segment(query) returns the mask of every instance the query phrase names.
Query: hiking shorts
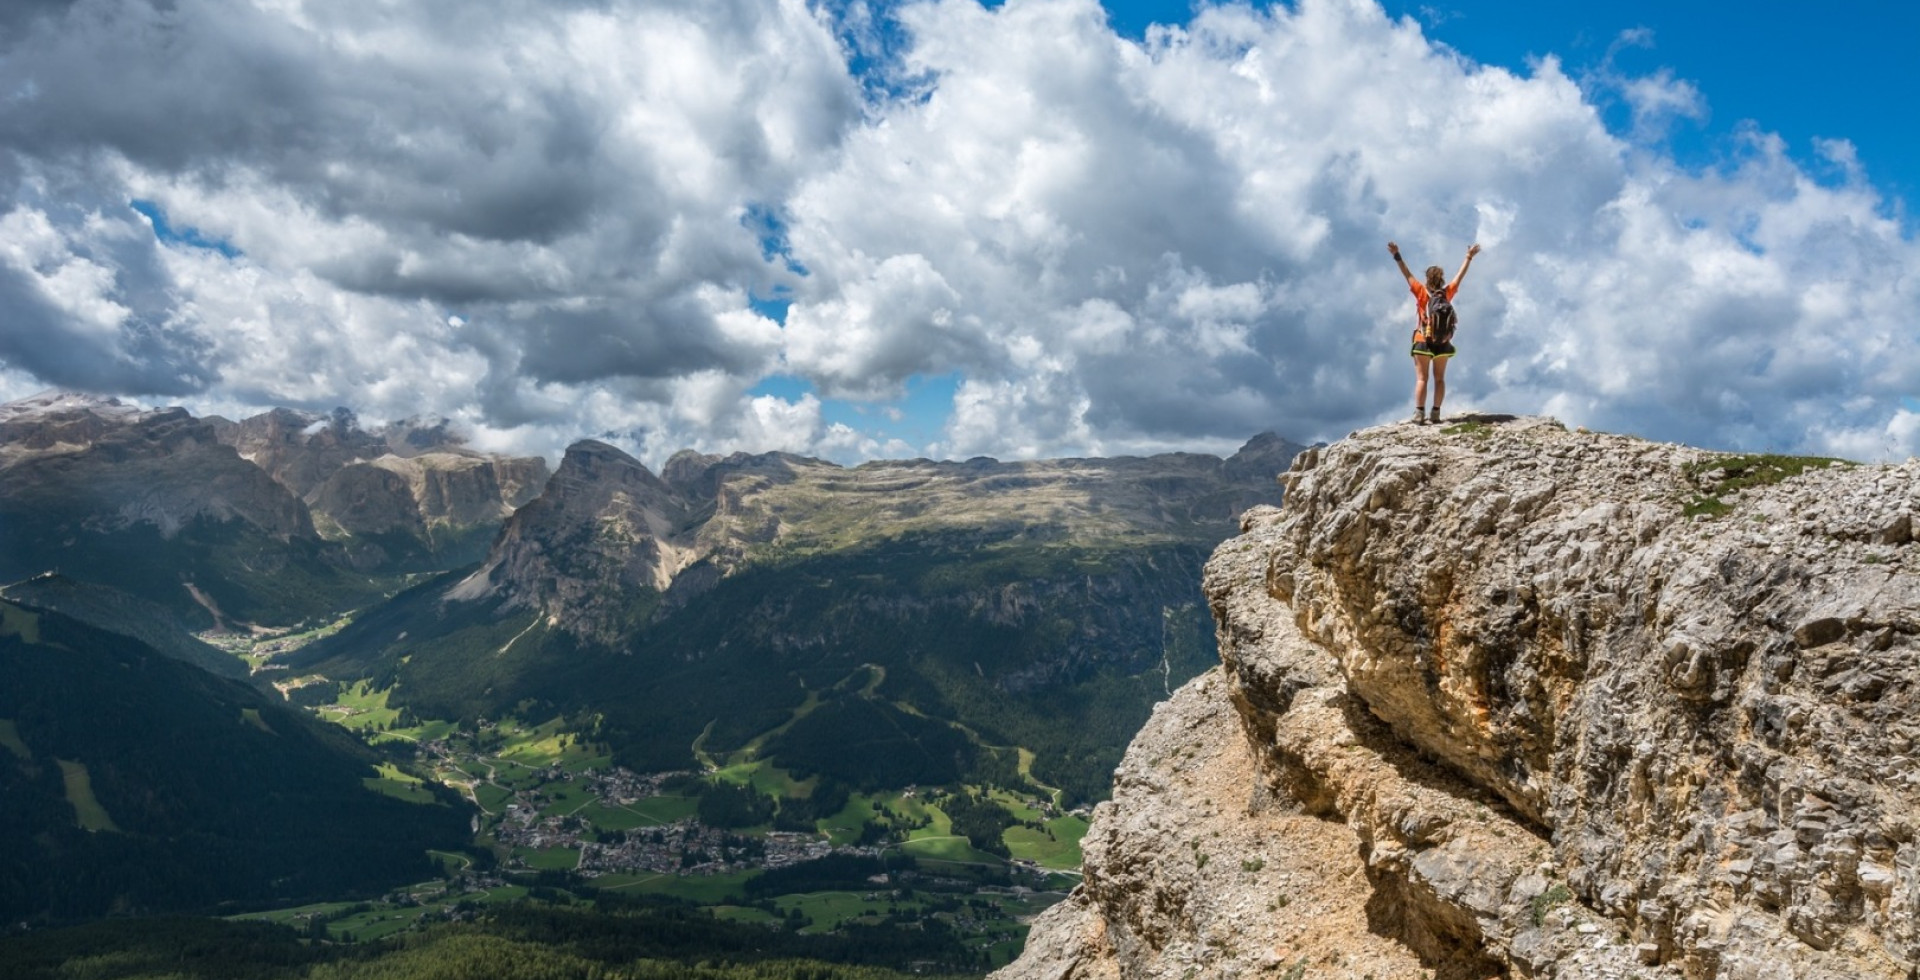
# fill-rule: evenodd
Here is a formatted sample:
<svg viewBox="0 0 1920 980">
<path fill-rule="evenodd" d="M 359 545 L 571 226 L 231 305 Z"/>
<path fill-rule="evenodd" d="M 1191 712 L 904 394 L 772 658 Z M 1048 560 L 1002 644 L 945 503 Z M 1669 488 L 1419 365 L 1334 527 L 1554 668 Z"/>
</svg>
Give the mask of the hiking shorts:
<svg viewBox="0 0 1920 980">
<path fill-rule="evenodd" d="M 1455 353 L 1455 346 L 1449 341 L 1432 341 L 1416 339 L 1412 346 L 1411 355 L 1417 357 L 1443 358 L 1452 357 Z"/>
</svg>

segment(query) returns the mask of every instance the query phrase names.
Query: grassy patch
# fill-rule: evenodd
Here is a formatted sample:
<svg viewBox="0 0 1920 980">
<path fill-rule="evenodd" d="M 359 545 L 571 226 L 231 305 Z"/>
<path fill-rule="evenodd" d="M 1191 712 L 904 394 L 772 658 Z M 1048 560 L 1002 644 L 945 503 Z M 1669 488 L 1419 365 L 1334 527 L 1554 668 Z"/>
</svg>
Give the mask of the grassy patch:
<svg viewBox="0 0 1920 980">
<path fill-rule="evenodd" d="M 1683 516 L 1689 518 L 1699 517 L 1714 518 L 1723 516 L 1731 511 L 1731 506 L 1715 497 L 1703 496 L 1697 496 L 1683 506 Z"/>
<path fill-rule="evenodd" d="M 472 793 L 482 809 L 491 814 L 497 814 L 504 811 L 505 805 L 513 800 L 511 791 L 493 784 L 481 782 L 474 785 Z"/>
<path fill-rule="evenodd" d="M 898 817 L 914 821 L 928 820 L 928 825 L 909 834 L 913 838 L 925 838 L 948 837 L 952 835 L 951 821 L 945 812 L 935 806 L 931 806 L 918 797 L 908 797 L 903 795 L 885 801 L 886 808 Z"/>
<path fill-rule="evenodd" d="M 1684 466 L 1684 474 L 1700 491 L 1683 508 L 1683 516 L 1712 518 L 1725 515 L 1731 508 L 1720 498 L 1744 489 L 1773 485 L 1811 470 L 1835 466 L 1850 467 L 1857 464 L 1837 458 L 1788 456 L 1773 454 L 1751 454 L 1709 457 Z"/>
<path fill-rule="evenodd" d="M 1573 895 L 1565 884 L 1556 883 L 1543 893 L 1534 897 L 1530 903 L 1530 914 L 1532 925 L 1539 926 L 1544 923 L 1546 913 L 1553 908 L 1571 902 Z"/>
<path fill-rule="evenodd" d="M 118 833 L 120 830 L 94 795 L 91 785 L 90 775 L 85 765 L 76 761 L 56 760 L 62 771 L 67 800 L 75 808 L 77 824 L 83 829 L 94 832 L 105 831 Z"/>
<path fill-rule="evenodd" d="M 866 894 L 840 891 L 828 891 L 784 896 L 775 903 L 784 914 L 796 909 L 811 923 L 801 929 L 803 933 L 816 934 L 830 932 L 848 923 L 866 920 L 867 925 L 876 923 L 890 910 L 885 899 L 868 898 Z"/>
<path fill-rule="evenodd" d="M 874 796 L 863 794 L 853 794 L 846 805 L 836 814 L 818 821 L 818 827 L 835 846 L 845 846 L 853 844 L 859 837 L 864 822 L 874 818 L 876 812 L 873 808 Z"/>
<path fill-rule="evenodd" d="M 1059 869 L 1076 869 L 1082 864 L 1081 842 L 1088 830 L 1088 821 L 1070 815 L 1046 821 L 1045 825 L 1052 837 L 1029 828 L 1019 826 L 1008 828 L 1003 837 L 1014 858 L 1034 861 L 1043 867 Z"/>
<path fill-rule="evenodd" d="M 563 719 L 556 718 L 531 728 L 525 728 L 514 722 L 503 722 L 498 726 L 503 739 L 495 754 L 500 758 L 537 768 L 555 765 L 576 772 L 586 768 L 593 768 L 596 761 L 610 762 L 604 752 L 581 740 L 567 729 Z"/>
<path fill-rule="evenodd" d="M 1044 818 L 1043 812 L 1036 807 L 1031 799 L 1002 789 L 991 789 L 986 791 L 986 795 L 1004 808 L 1018 820 L 1023 821 L 1040 820 Z"/>
<path fill-rule="evenodd" d="M 809 783 L 794 778 L 789 772 L 765 761 L 750 761 L 725 766 L 711 774 L 715 780 L 736 785 L 747 785 L 764 794 L 797 798 L 808 795 L 811 787 Z"/>
<path fill-rule="evenodd" d="M 40 645 L 39 617 L 33 613 L 9 603 L 0 603 L 0 636 L 16 636 L 29 645 Z"/>
<path fill-rule="evenodd" d="M 350 685 L 342 684 L 334 703 L 320 708 L 320 716 L 347 728 L 360 731 L 384 731 L 392 728 L 400 712 L 388 706 L 391 689 L 372 690 L 368 681 L 362 679 Z"/>
<path fill-rule="evenodd" d="M 33 755 L 29 748 L 19 736 L 15 723 L 9 719 L 0 719 L 0 747 L 7 748 L 22 764 L 30 764 L 33 760 Z"/>
<path fill-rule="evenodd" d="M 595 879 L 595 886 L 601 889 L 629 894 L 653 894 L 688 900 L 707 906 L 739 901 L 744 883 L 761 873 L 756 870 L 729 874 L 684 876 L 665 874 L 609 874 Z"/>
<path fill-rule="evenodd" d="M 457 873 L 471 868 L 473 864 L 472 858 L 467 855 L 455 852 L 430 849 L 427 853 L 443 870 L 449 873 Z"/>
<path fill-rule="evenodd" d="M 542 816 L 572 816 L 593 804 L 598 799 L 584 782 L 543 783 L 541 790 L 548 799 L 541 810 Z"/>
<path fill-rule="evenodd" d="M 597 803 L 592 803 L 579 810 L 576 814 L 601 831 L 617 832 L 639 828 L 661 826 L 674 821 L 660 819 L 642 810 L 638 804 L 609 806 Z M 691 815 L 697 805 L 695 801 L 685 800 L 686 815 Z"/>
<path fill-rule="evenodd" d="M 1004 861 L 997 856 L 981 852 L 972 847 L 964 836 L 927 836 L 924 831 L 916 831 L 913 838 L 899 845 L 900 850 L 916 858 L 932 862 L 944 861 L 965 864 L 988 864 L 998 866 L 1004 865 Z"/>
<path fill-rule="evenodd" d="M 327 922 L 328 935 L 335 940 L 350 940 L 354 942 L 366 942 L 381 939 L 409 929 L 415 925 L 426 911 L 426 907 L 398 908 L 386 906 Z"/>
<path fill-rule="evenodd" d="M 389 762 L 374 766 L 377 776 L 363 778 L 363 783 L 367 788 L 410 803 L 430 805 L 438 801 L 425 786 L 421 779 L 403 771 Z"/>
<path fill-rule="evenodd" d="M 352 907 L 357 902 L 345 901 L 312 904 L 295 907 L 243 914 L 229 917 L 233 921 L 261 921 L 284 925 L 292 924 L 303 921 L 315 916 L 332 916 Z"/>
<path fill-rule="evenodd" d="M 687 797 L 675 795 L 659 795 L 638 800 L 624 808 L 658 824 L 667 824 L 692 817 L 697 813 L 698 801 Z"/>
<path fill-rule="evenodd" d="M 1484 437 L 1490 435 L 1493 427 L 1485 423 L 1472 421 L 1453 424 L 1441 430 L 1443 435 L 1466 435 L 1478 437 Z"/>
<path fill-rule="evenodd" d="M 267 734 L 278 735 L 261 717 L 257 708 L 248 707 L 241 709 L 242 718 L 243 722 Z"/>
<path fill-rule="evenodd" d="M 538 870 L 570 871 L 578 867 L 580 853 L 577 848 L 550 848 L 537 850 L 529 848 L 515 848 L 513 853 L 529 867 Z"/>
<path fill-rule="evenodd" d="M 760 908 L 731 905 L 712 906 L 709 911 L 715 918 L 725 921 L 740 922 L 765 925 L 779 921 L 777 917 Z"/>
</svg>

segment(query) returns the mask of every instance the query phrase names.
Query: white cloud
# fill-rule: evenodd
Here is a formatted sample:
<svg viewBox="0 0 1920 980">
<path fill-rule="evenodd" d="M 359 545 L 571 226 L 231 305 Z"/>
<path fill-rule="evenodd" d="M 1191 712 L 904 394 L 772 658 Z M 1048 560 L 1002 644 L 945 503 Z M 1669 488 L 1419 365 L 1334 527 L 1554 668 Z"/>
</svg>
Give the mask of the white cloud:
<svg viewBox="0 0 1920 980">
<path fill-rule="evenodd" d="M 21 278 L 77 332 L 111 345 L 131 310 L 112 299 L 115 276 L 113 270 L 76 253 L 69 233 L 53 225 L 44 212 L 23 206 L 0 216 L 0 260 Z"/>
<path fill-rule="evenodd" d="M 220 408 L 350 405 L 369 418 L 447 414 L 489 445 L 552 452 L 576 436 L 611 438 L 657 463 L 676 448 L 801 450 L 850 461 L 871 454 L 1029 455 L 1231 447 L 1261 428 L 1312 440 L 1406 413 L 1410 304 L 1383 247 L 1396 239 L 1414 264 L 1455 268 L 1470 240 L 1487 246 L 1467 280 L 1449 402 L 1718 446 L 1897 455 L 1920 451 L 1920 429 L 1901 401 L 1920 393 L 1920 361 L 1906 329 L 1920 296 L 1914 250 L 1844 139 L 1815 145 L 1824 182 L 1757 125 L 1722 168 L 1695 172 L 1673 163 L 1661 143 L 1672 121 L 1705 118 L 1709 93 L 1672 71 L 1570 79 L 1550 56 L 1524 76 L 1475 64 L 1365 0 L 1206 7 L 1189 26 L 1116 38 L 1094 0 L 808 5 L 800 0 L 615 0 L 611 3 L 101 0 L 56 10 L 0 39 L 0 127 L 15 155 L 0 164 L 0 296 L 17 315 L 0 324 L 0 379 L 9 390 L 65 385 Z M 825 398 L 899 399 L 911 377 L 960 375 L 948 426 L 933 445 L 911 446 L 827 417 Z M 134 199 L 232 253 L 154 238 Z M 807 379 L 818 394 L 755 393 L 774 372 Z M 1623 99 L 1635 122 L 1610 134 L 1595 102 Z M 792 296 L 784 327 L 753 310 L 754 298 Z"/>
</svg>

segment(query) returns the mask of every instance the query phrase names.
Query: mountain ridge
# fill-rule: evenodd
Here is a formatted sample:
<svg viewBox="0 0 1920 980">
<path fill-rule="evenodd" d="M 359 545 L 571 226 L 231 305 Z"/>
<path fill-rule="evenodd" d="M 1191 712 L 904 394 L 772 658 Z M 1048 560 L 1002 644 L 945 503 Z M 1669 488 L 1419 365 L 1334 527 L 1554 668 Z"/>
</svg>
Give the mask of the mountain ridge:
<svg viewBox="0 0 1920 980">
<path fill-rule="evenodd" d="M 1104 780 L 1124 732 L 1163 684 L 1184 679 L 1207 652 L 1195 587 L 1200 561 L 1247 505 L 1280 497 L 1275 475 L 1299 446 L 1262 436 L 1232 460 L 1196 454 L 1021 462 L 898 460 L 848 467 L 789 454 L 675 455 L 658 476 L 616 447 L 592 440 L 575 443 L 541 494 L 509 519 L 486 562 L 473 572 L 418 587 L 279 663 L 295 676 L 371 680 L 421 717 L 469 718 L 525 709 L 594 719 L 621 763 L 642 770 L 685 768 L 696 740 L 715 753 L 735 750 L 819 699 L 854 697 L 840 683 L 870 665 L 882 668 L 870 701 L 984 731 L 999 747 L 1020 744 L 1014 730 L 1054 749 L 1034 763 L 1038 776 L 1080 798 Z M 1112 716 L 1095 721 L 1040 705 L 1074 690 Z M 1029 709 L 1053 720 L 1037 728 L 1016 715 Z M 865 716 L 828 704 L 827 717 Z"/>
<path fill-rule="evenodd" d="M 1267 432 L 1227 460 L 1196 454 L 1004 462 L 981 457 L 963 462 L 880 460 L 849 467 L 786 453 L 704 456 L 687 449 L 670 458 L 659 477 L 633 457 L 606 443 L 584 439 L 571 446 L 544 493 L 510 519 L 481 569 L 449 591 L 448 598 L 466 600 L 503 595 L 509 608 L 540 608 L 554 625 L 602 642 L 616 638 L 625 621 L 591 605 L 589 595 L 676 594 L 679 605 L 763 552 L 829 550 L 835 531 L 819 531 L 797 515 L 824 497 L 858 499 L 852 519 L 893 536 L 920 528 L 962 533 L 990 533 L 1033 526 L 1061 538 L 1130 535 L 1171 540 L 1195 537 L 1183 524 L 1225 524 L 1249 504 L 1278 497 L 1257 490 L 1301 448 Z M 1204 480 L 1213 480 L 1216 514 L 1167 513 L 1167 502 Z M 593 578 L 563 596 L 563 582 L 584 575 Z M 1097 484 L 1138 488 L 1137 500 Z M 681 573 L 703 564 L 708 572 L 683 582 Z M 599 525 L 595 534 L 578 533 L 588 516 Z M 969 510 L 966 504 L 993 496 L 993 505 Z"/>
<path fill-rule="evenodd" d="M 237 424 L 215 416 L 196 418 L 183 408 L 139 408 L 114 399 L 52 391 L 0 406 L 0 582 L 63 571 L 159 604 L 198 627 L 282 626 L 336 614 L 379 595 L 408 574 L 457 567 L 479 559 L 516 503 L 532 498 L 546 477 L 544 460 L 497 457 L 466 449 L 444 422 L 395 424 L 369 433 L 346 412 L 321 417 L 280 408 Z"/>
<path fill-rule="evenodd" d="M 100 630 L 55 612 L 0 599 L 0 795 L 0 841 L 0 920 L 41 925 L 110 915 L 202 912 L 372 894 L 434 874 L 426 847 L 461 848 L 469 814 L 450 793 L 427 794 L 421 803 L 402 802 L 368 787 L 381 757 L 339 728 L 302 714 L 243 682 L 210 674 L 121 634 Z"/>
</svg>

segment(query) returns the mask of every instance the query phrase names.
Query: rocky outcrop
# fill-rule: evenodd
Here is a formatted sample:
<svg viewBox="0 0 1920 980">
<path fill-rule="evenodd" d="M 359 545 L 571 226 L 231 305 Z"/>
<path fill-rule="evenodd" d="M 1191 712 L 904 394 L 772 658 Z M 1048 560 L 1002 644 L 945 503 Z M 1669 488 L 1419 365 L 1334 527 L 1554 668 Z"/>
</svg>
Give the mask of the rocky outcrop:
<svg viewBox="0 0 1920 980">
<path fill-rule="evenodd" d="M 465 601 L 497 595 L 505 597 L 507 608 L 533 608 L 546 612 L 553 625 L 601 642 L 612 642 L 652 610 L 642 597 L 663 594 L 677 573 L 694 559 L 682 542 L 689 503 L 632 456 L 604 443 L 586 439 L 571 446 L 542 494 L 511 517 L 483 567 L 454 587 L 448 597 Z"/>
<path fill-rule="evenodd" d="M 395 534 L 424 537 L 425 525 L 406 477 L 379 465 L 356 462 L 341 467 L 310 493 L 308 502 L 316 515 L 324 515 L 323 528 L 351 536 Z"/>
<path fill-rule="evenodd" d="M 276 408 L 236 423 L 217 416 L 209 419 L 222 441 L 304 499 L 341 467 L 355 461 L 385 454 L 385 441 L 359 427 L 355 415 L 343 408 L 324 415 L 287 408 Z"/>
<path fill-rule="evenodd" d="M 1285 509 L 1257 509 L 1210 563 L 1205 586 L 1217 621 L 1223 667 L 1185 689 L 1163 715 L 1226 713 L 1254 763 L 1196 800 L 1190 784 L 1219 729 L 1154 724 L 1136 740 L 1088 839 L 1085 885 L 1037 925 L 1027 953 L 1000 977 L 1264 976 L 1302 967 L 1306 975 L 1765 978 L 1911 977 L 1920 958 L 1920 851 L 1915 822 L 1920 556 L 1911 545 L 1920 463 L 1874 467 L 1745 458 L 1566 429 L 1547 419 L 1481 418 L 1449 426 L 1380 428 L 1302 455 L 1288 474 Z M 1327 873 L 1286 887 L 1260 873 L 1224 874 L 1184 856 L 1280 813 L 1315 818 L 1336 837 L 1276 827 L 1269 851 L 1311 853 Z M 1365 909 L 1365 926 L 1303 946 L 1286 937 L 1281 898 Z M 1141 815 L 1231 811 L 1211 825 Z M 1250 937 L 1227 950 L 1210 938 L 1234 931 Z M 1375 953 L 1385 941 L 1412 960 Z"/>
<path fill-rule="evenodd" d="M 544 460 L 495 456 L 464 449 L 443 425 L 403 423 L 365 431 L 344 411 L 320 417 L 281 408 L 238 424 L 215 417 L 196 419 L 184 408 L 147 409 L 82 394 L 52 392 L 0 406 L 0 582 L 63 570 L 166 606 L 199 626 L 293 620 L 332 613 L 384 590 L 373 577 L 460 567 L 479 560 L 513 508 L 536 495 L 546 476 Z"/>
<path fill-rule="evenodd" d="M 243 522 L 276 539 L 311 538 L 315 532 L 305 507 L 286 489 L 217 440 L 214 427 L 179 408 L 144 410 L 114 400 L 67 393 L 50 393 L 0 406 L 0 511 L 42 525 L 70 525 L 73 531 L 108 533 L 148 524 L 168 539 L 197 520 Z"/>
<path fill-rule="evenodd" d="M 413 419 L 367 428 L 346 408 L 325 415 L 279 408 L 238 422 L 210 418 L 219 439 L 301 497 L 313 510 L 322 533 L 332 537 L 398 533 L 418 540 L 428 551 L 438 551 L 447 539 L 463 540 L 478 535 L 489 538 L 515 509 L 536 498 L 548 477 L 544 459 L 495 455 L 471 450 L 446 420 Z"/>
</svg>

